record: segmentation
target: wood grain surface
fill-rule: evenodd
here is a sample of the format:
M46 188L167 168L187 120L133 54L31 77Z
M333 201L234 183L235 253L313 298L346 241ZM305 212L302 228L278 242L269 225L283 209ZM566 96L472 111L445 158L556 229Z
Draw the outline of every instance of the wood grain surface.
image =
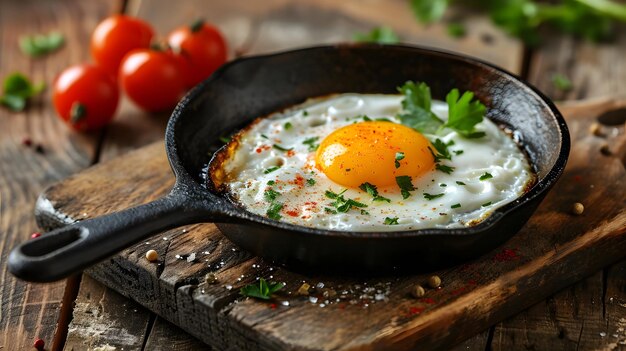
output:
M450 38L445 32L445 23L424 27L416 23L404 0L387 1L273 0L256 3L242 0L214 1L187 0L175 4L162 0L146 0L82 2L65 0L55 2L47 1L0 2L0 77L18 69L33 77L48 81L66 65L87 59L86 41L97 21L120 9L150 21L161 35L178 26L201 16L220 27L228 39L231 57L269 52L303 46L349 40L355 32L365 32L378 25L388 25L398 32L405 42L440 47L481 57L517 73L528 73L528 79L557 100L590 98L624 95L624 30L620 31L616 42L597 45L550 33L544 35L544 44L529 56L520 43L506 36L492 26L486 17L451 11L446 20L463 19L469 34L461 40ZM45 185L92 163L109 160L145 144L161 139L168 114L154 115L143 113L125 99L114 123L98 134L83 136L69 132L55 118L47 97L43 97L27 113L13 114L0 109L0 152L0 231L3 235L2 259L16 242L24 240L35 229L31 215L34 197ZM16 282L4 271L0 293L2 297L0 349L28 349L36 337L42 337L55 350L63 347L68 320L72 318L65 350L103 349L182 350L204 350L207 346L151 311L121 296L85 275L77 291L78 278L71 284L36 285ZM626 261L603 269L588 278L544 300L514 317L485 330L456 346L454 350L579 350L626 350ZM116 284L132 283L136 293L142 294L140 285L154 282L160 274L167 282L150 288L176 303L151 303L167 310L180 306L182 311L197 311L198 297L205 268L190 269L185 263L175 260L175 252L182 252L194 245L192 240L179 239L183 230L193 232L206 229L191 227L168 233L172 242L151 244L160 252L166 252L165 266L148 265L141 261L142 252L127 253L137 271L129 270L122 273L144 279L140 283L107 277ZM61 28L69 42L64 49L44 59L30 61L17 51L16 39L20 34L44 32ZM119 192L123 200L111 205L106 197L98 197L102 202L83 209L80 205L85 199L63 198L71 203L56 202L57 207L76 219L92 216L132 202L135 191L142 192L133 200L142 201L157 195L163 185L153 195L139 187ZM208 259L218 266L224 257L235 256L235 262L227 258L223 267L207 268L232 271L232 279L237 280L236 271L251 268L242 263L249 257L242 253L232 254L232 246L221 240L201 243L215 252ZM592 103L569 103L562 108L569 114L576 110L585 111L591 121L603 111L622 107L622 100L598 99ZM269 343L258 344L256 334L243 331L236 335L218 333L227 325L218 324L216 339L243 339L243 343L219 343L219 349L259 348ZM42 157L18 145L24 134L45 140L52 150ZM556 90L550 80L556 71L573 79L574 89L565 92ZM607 138L595 141L610 143L616 154L611 159L624 159L624 146L615 145L615 128L604 126ZM202 299L202 304L219 307L228 316L234 308L229 302L239 300L230 295L220 300ZM42 225L54 226L69 218L55 217L44 211L37 217ZM261 307L253 324L273 321ZM563 279L569 272L550 274L547 279ZM199 329L216 322L217 316L211 315ZM77 292L77 305L73 312L71 301ZM591 268L572 265L579 273ZM361 319L368 323L372 309ZM188 329L195 322L182 319ZM126 172L116 179L127 182ZM267 266L260 274L270 276ZM114 270L119 272L125 265L117 265ZM178 270L187 278L177 277ZM283 345L269 342L270 347ZM588 255L599 255L597 249Z
M428 276L422 275L356 280L348 278L304 275L271 265L240 250L222 236L211 224L195 225L173 230L153 237L90 269L91 276L141 304L218 349L385 349L444 348L459 342L524 309L572 283L623 257L626 247L626 175L620 154L604 155L599 150L604 143L610 144L614 150L620 150L626 139L623 125L607 127L607 136L601 137L589 133L589 126L597 115L621 105L620 101L608 101L588 105L564 106L573 141L571 157L564 175L525 227L502 247L468 264L436 272L444 281L442 290L429 290L424 298L416 300L407 295L412 285L425 282ZM166 163L162 142L98 165L50 188L44 195L59 212L72 218L83 213L94 216L150 200L164 194L173 180ZM257 277L287 282L287 289L275 300L268 303L239 297L238 288L255 281ZM294 296L303 280L314 285L325 283L313 295L319 300L314 304L306 297ZM156 249L163 257L159 264L147 262L143 256L147 249ZM582 202L587 207L583 216L573 216L569 211L574 202ZM626 335L620 335L618 319L604 333L618 333L617 342L625 340ZM218 284L208 284L204 276L213 271L219 278ZM591 321L598 318L597 311L589 307L587 317ZM323 296L338 291L339 301ZM78 195L84 193L95 194L87 200ZM374 298L375 292L383 295L379 301ZM196 260L184 259L195 253ZM572 332L564 329L564 336Z
M4 262L11 248L16 244L27 239L32 232L38 231L32 212L34 202L40 192L51 183L90 165L95 157L99 134L81 135L71 133L55 115L48 98L49 90L35 98L24 112L14 113L0 107L0 205L1 261ZM85 47L89 40L89 32L101 17L114 11L115 3L104 1L79 2L62 0L58 1L0 1L0 78L15 72L22 72L36 82L51 82L55 75L71 63L79 63L87 59L89 53L76 49ZM59 348L63 341L67 320L71 315L71 292L66 292L66 282L45 285L39 284L29 284L15 279L3 268L0 274L0 296L2 303L0 310L0 348L6 350L19 350L30 349L35 339L40 338L47 342L47 347ZM22 53L18 48L18 38L23 35L46 33L55 30L64 33L66 41L65 48L44 58L32 59ZM26 138L32 140L34 146L26 147L21 141ZM39 154L34 148L38 143L42 145L44 152Z

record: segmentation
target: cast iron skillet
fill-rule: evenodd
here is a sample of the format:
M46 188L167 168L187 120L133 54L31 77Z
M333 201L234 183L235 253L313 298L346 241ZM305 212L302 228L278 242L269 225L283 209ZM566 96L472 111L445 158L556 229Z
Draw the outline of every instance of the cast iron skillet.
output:
M464 56L418 47L366 45L339 45L309 48L270 55L239 59L227 64L194 89L178 104L168 124L165 137L167 156L176 177L176 184L167 196L150 203L101 217L82 221L51 232L17 246L10 254L8 265L10 272L22 279L41 282L57 280L84 269L153 234L180 225L201 222L215 222L224 235L244 249L277 263L317 269L351 269L361 272L405 265L435 266L474 257L497 246L516 233L529 218L564 169L569 153L570 141L566 124L555 106L539 91L499 68ZM488 108L488 117L513 128L522 134L525 147L538 175L538 181L532 189L515 201L494 211L492 215L474 227L459 229L434 229L398 232L344 232L308 228L275 221L246 211L206 187L202 172L210 157L206 152L219 136L244 126L255 118L302 102L308 98L342 92L373 93L396 93L396 87L409 80L424 81L430 85L434 98L441 99L453 88L472 91Z

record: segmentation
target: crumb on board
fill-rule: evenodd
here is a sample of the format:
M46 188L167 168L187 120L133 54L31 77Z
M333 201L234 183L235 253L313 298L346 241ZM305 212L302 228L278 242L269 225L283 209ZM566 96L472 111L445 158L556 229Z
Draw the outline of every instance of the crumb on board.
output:
M157 251L151 249L147 251L145 256L148 261L150 262L154 262L158 260L158 255Z

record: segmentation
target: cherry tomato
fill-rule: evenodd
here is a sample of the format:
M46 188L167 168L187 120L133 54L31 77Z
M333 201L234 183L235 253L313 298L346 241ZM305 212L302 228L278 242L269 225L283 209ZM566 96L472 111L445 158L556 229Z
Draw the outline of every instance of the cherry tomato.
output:
M154 31L150 25L139 19L123 15L115 15L107 18L98 25L92 34L91 41L91 53L96 63L104 68L116 77L117 77L119 66L124 56L133 49L142 48L148 48L154 35Z
M172 53L167 51L158 51L147 49L137 49L130 52L123 60L120 69L119 75L119 80L123 89L131 100L145 110L152 112L157 112L167 110L173 108L185 91L184 82L180 71L180 67L176 59Z
M220 66L226 61L227 55L227 48L226 43L222 35L218 29L202 21L198 21L191 26L187 26L181 27L173 31L168 37L168 44L178 55L187 88L193 86L207 78Z
M87 64L70 66L60 74L53 84L53 102L58 115L76 130L82 131L99 129L111 121L115 113L119 99L119 90L117 84L111 75L100 67Z

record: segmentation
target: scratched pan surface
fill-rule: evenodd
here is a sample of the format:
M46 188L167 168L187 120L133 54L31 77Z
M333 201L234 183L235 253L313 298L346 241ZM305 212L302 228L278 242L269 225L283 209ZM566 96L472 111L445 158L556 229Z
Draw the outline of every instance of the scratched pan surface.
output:
M54 231L16 247L9 257L9 270L20 278L36 281L48 281L60 279L85 268L155 233L180 225L201 222L214 222L225 235L242 248L275 262L302 268L359 272L384 270L405 265L431 267L446 265L477 256L498 246L517 232L529 218L563 171L569 154L570 140L564 120L552 102L534 88L501 69L468 57L419 47L367 45L340 45L302 49L272 55L242 58L227 64L190 92L179 104L173 113L166 131L166 151L177 181L169 195L153 202L106 216L82 221ZM243 127L255 118L303 102L308 98L342 92L371 93L396 93L396 87L409 80L428 82L435 99L442 99L451 88L472 91L488 108L487 117L519 132L538 177L536 185L515 201L497 209L486 219L476 226L458 229L431 229L395 232L353 232L322 230L288 224L247 212L207 186L203 174L211 156L208 150L221 136Z

